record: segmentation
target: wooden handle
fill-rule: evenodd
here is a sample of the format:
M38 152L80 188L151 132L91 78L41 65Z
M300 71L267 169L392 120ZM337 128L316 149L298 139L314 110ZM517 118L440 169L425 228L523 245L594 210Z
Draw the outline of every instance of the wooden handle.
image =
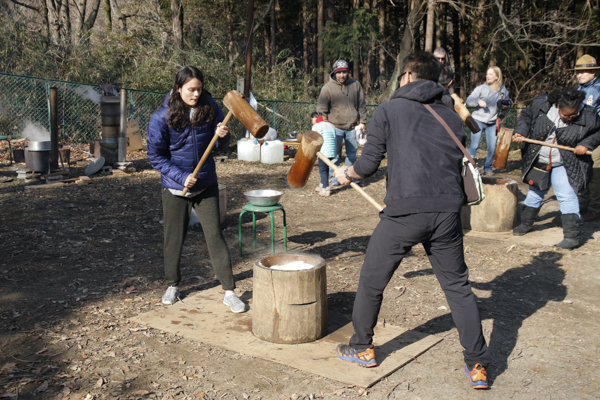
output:
M193 176L197 176L201 168L212 151L214 147L216 142L220 138L216 133L212 139L205 151L203 155L193 172ZM232 111L229 111L224 120L222 121L221 126L227 126L228 122L229 122L233 115ZM182 192L183 197L187 192L189 188L185 187Z
M523 141L526 142L530 143L537 144L544 146L561 149L569 151L574 152L575 149L571 147L555 144L550 143L526 138L523 138ZM587 150L585 154L590 155L592 155L592 151Z
M351 182L351 186L355 189L366 199L380 212L383 211L383 207L362 189L359 185L354 182ZM331 168L336 172L339 168L320 152L317 152L317 156Z

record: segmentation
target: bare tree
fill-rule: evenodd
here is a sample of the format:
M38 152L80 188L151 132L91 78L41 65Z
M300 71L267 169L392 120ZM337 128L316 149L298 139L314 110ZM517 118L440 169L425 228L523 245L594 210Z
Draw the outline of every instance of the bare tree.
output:
M396 57L395 67L389 82L383 93L379 99L379 104L389 100L399 85L398 81L401 73L403 59L409 55L414 46L414 32L420 23L422 16L421 7L423 4L423 0L413 0L412 4L412 8L408 16L404 30L400 50Z
M183 7L182 0L171 0L172 25L173 27L173 44L175 48L180 49L183 47L183 37L184 11Z

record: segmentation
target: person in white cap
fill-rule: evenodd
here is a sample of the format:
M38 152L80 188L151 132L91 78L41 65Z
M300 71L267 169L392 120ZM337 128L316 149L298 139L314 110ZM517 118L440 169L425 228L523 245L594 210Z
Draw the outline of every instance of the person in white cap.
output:
M600 80L596 76L596 72L600 67L594 57L586 54L577 60L574 70L579 84L577 89L586 93L583 103L595 108L596 112L600 115ZM594 221L600 217L600 146L592 152L593 168L593 173L592 178L587 187L580 192L579 199L582 216L583 221L588 222Z
M334 63L330 81L325 84L321 90L317 105L317 112L322 115L325 121L333 124L336 129L336 157L332 160L338 167L340 163L342 142L345 142L346 152L345 165L352 166L356 160L356 156L358 145L355 128L358 126L364 133L367 118L366 102L361 83L349 77L349 70L348 63L341 59ZM336 179L332 177L332 186L338 186L339 184Z

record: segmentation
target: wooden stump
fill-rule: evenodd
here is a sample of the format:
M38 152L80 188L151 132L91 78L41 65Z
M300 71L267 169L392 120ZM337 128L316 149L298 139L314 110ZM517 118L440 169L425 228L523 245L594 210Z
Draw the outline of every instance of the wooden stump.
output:
M485 198L479 205L471 206L463 206L461 212L461 220L463 229L487 232L501 232L510 231L514 228L516 223L518 186L516 181L508 178L482 177L484 188Z
M253 270L252 331L254 335L263 340L275 343L304 343L314 341L324 336L327 330L327 312L326 265L324 259L317 255L280 253L255 261ZM270 266L287 264L299 261L315 266L311 269L290 271L284 270L272 270Z

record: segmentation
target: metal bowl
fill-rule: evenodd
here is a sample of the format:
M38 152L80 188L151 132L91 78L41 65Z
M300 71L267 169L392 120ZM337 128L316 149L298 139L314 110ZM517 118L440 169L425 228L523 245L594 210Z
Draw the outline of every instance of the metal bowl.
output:
M272 190L252 190L244 193L250 203L256 206L271 206L276 205L284 193L280 191Z

